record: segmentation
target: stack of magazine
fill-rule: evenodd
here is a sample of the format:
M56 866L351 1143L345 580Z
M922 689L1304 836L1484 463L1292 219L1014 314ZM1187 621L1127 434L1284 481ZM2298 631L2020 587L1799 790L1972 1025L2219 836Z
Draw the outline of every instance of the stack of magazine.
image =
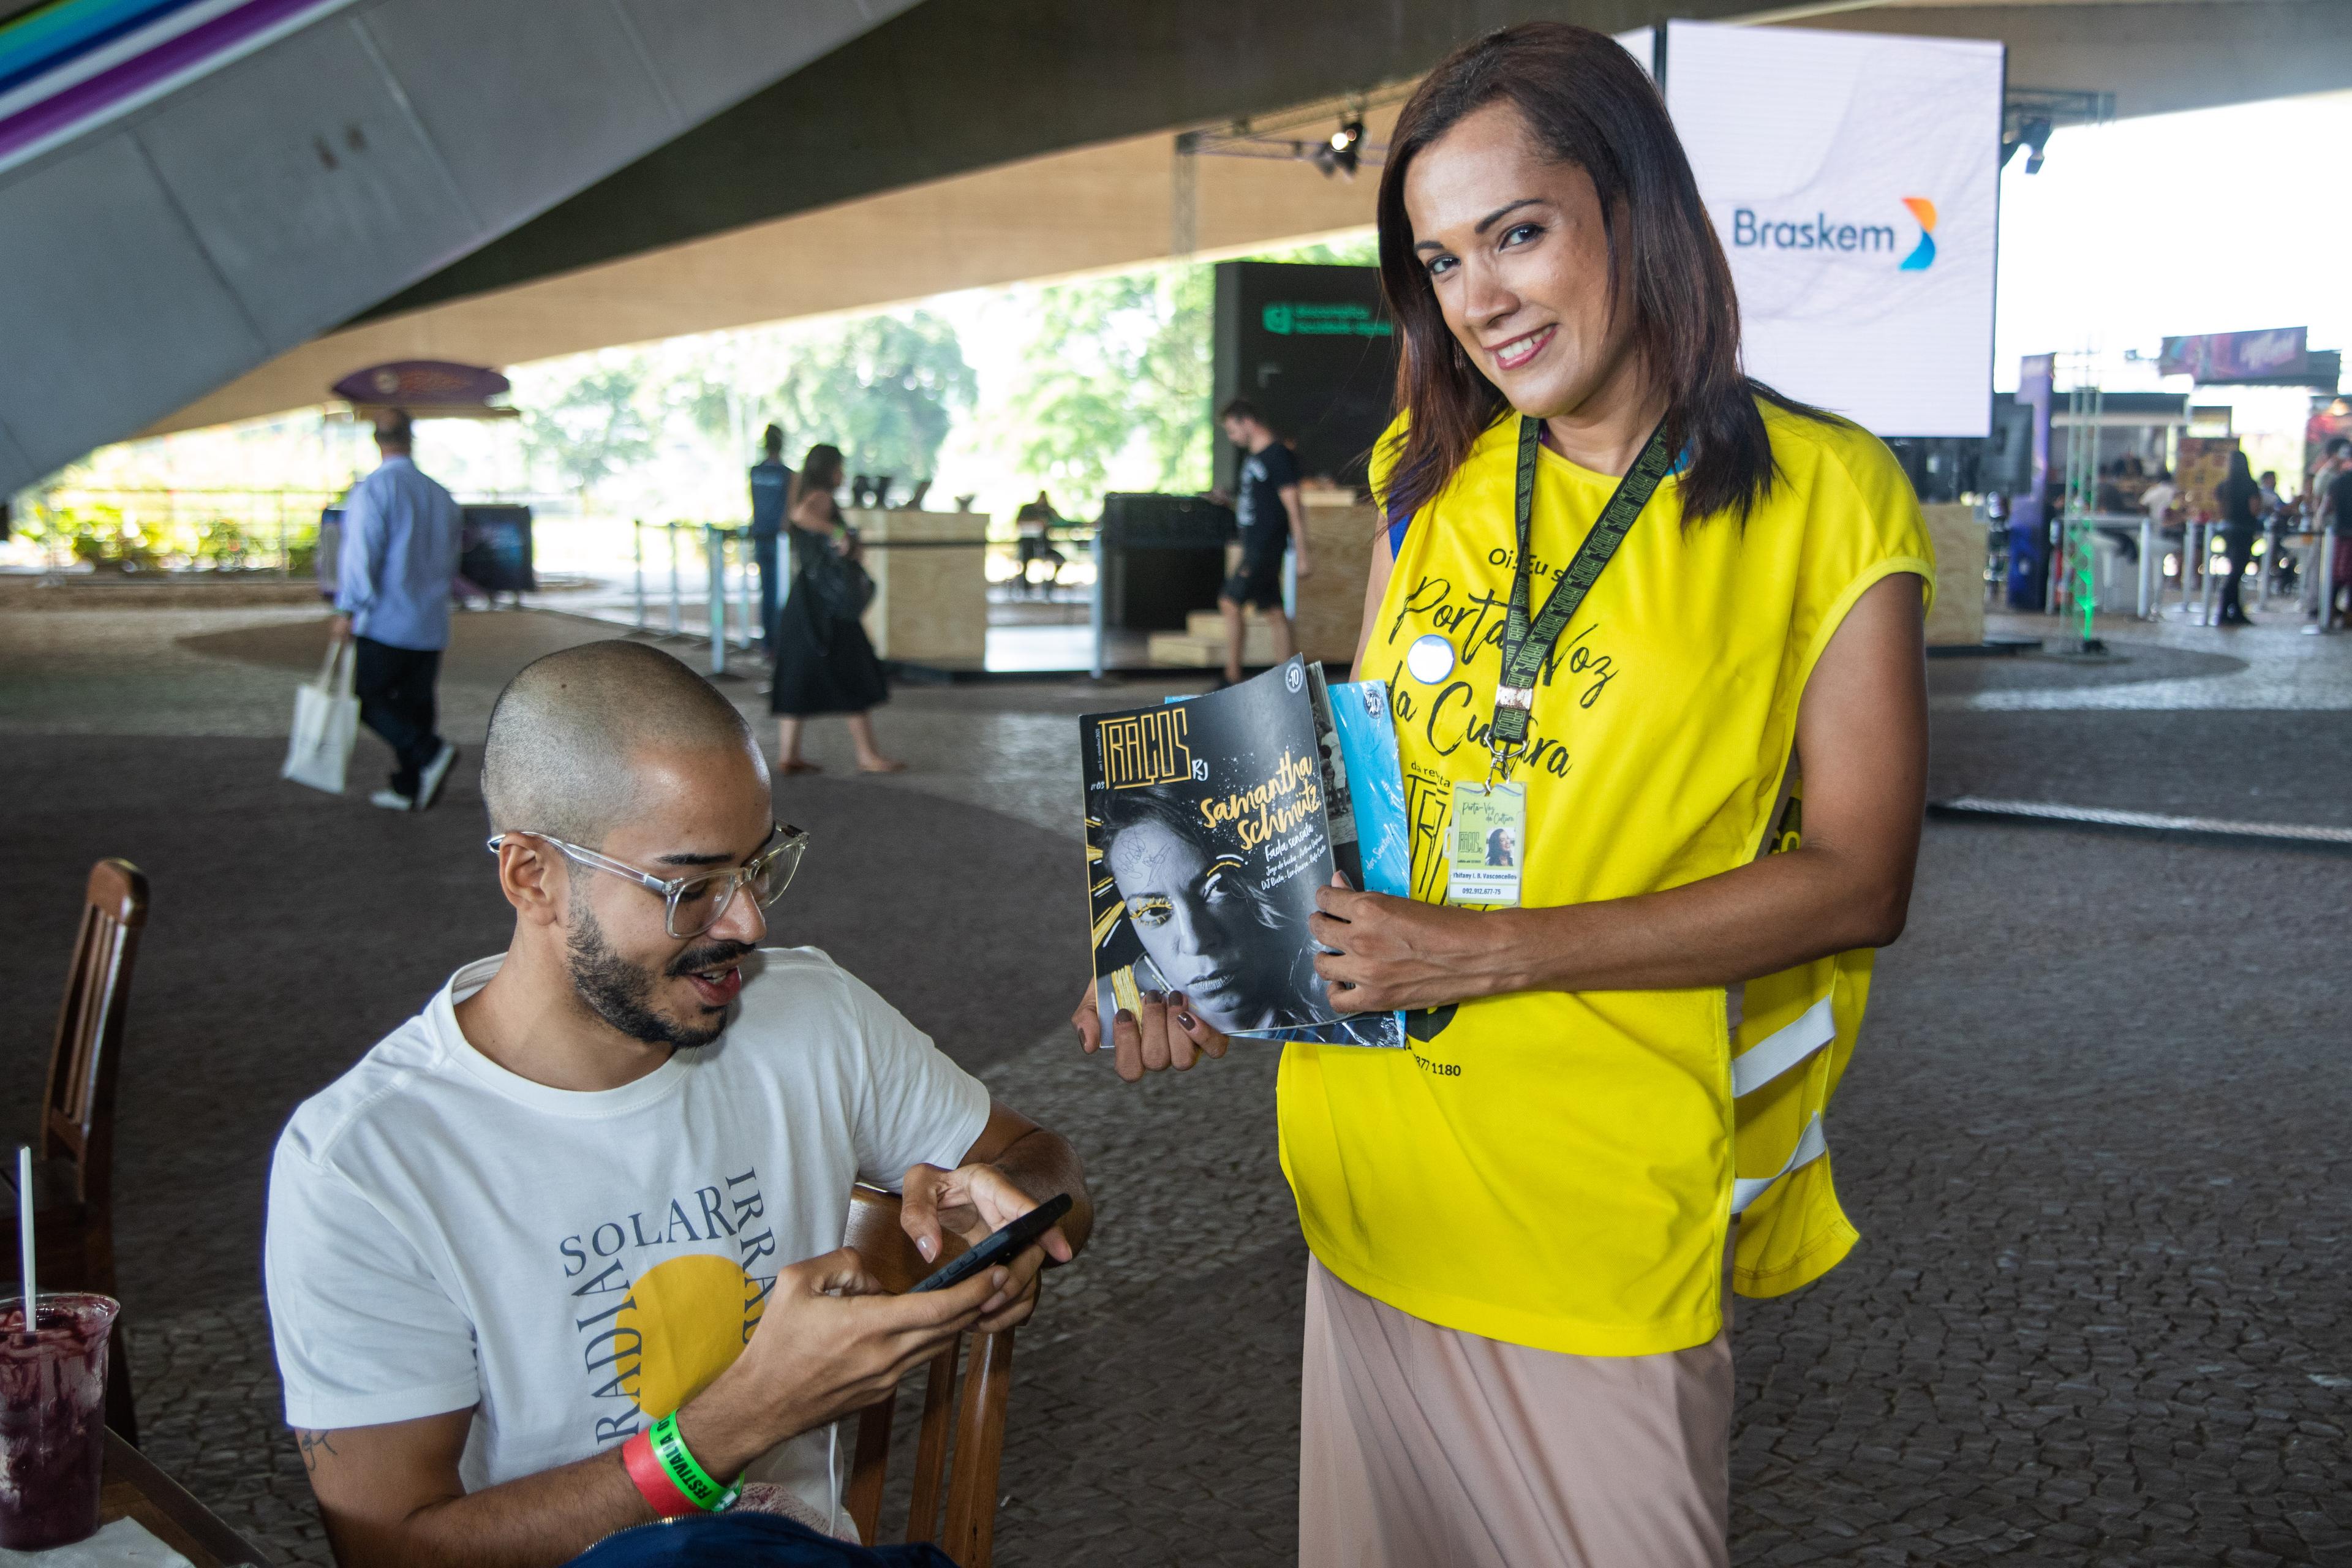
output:
M1340 875L1351 888L1405 896L1410 872L1401 774L1385 682L1327 685L1321 666L1294 658L1256 678L1210 694L1082 718L1089 907L1097 999L1107 1039L1117 1010L1136 1008L1143 993L1181 992L1191 1011L1229 1036L1396 1048L1406 1044L1401 1014L1339 1012L1313 968L1317 947L1307 930L1318 890Z

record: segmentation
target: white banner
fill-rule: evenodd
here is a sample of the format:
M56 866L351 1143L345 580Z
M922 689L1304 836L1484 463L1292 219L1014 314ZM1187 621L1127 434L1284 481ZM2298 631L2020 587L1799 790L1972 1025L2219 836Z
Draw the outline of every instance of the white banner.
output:
M2004 46L1991 42L1670 22L1665 56L1666 99L1738 285L1748 373L1797 398L1830 408L1885 437L1984 437L1989 429Z

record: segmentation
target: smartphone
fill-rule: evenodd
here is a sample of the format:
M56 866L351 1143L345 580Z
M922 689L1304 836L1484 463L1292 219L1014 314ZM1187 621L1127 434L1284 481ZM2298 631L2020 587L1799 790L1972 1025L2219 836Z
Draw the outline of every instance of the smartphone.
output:
M1054 1196L1008 1224L911 1287L913 1293L950 1288L993 1265L1010 1262L1018 1253L1034 1243L1072 1207L1072 1199L1066 1194Z

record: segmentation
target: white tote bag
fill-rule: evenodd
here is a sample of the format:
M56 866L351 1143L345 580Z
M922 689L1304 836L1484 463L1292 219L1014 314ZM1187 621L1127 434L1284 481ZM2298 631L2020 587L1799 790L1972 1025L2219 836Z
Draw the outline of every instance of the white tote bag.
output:
M343 793L349 760L354 748L360 705L353 693L355 647L351 640L339 640L331 647L318 679L297 689L292 731L281 777L331 794Z

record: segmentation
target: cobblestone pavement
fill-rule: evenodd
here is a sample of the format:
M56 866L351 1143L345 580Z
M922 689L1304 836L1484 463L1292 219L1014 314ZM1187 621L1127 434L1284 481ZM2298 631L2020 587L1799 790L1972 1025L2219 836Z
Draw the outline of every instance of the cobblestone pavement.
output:
M1882 959L1869 1026L1829 1125L1841 1192L1865 1240L1836 1274L1790 1299L1739 1306L1734 1521L1738 1563L2352 1564L2351 1161L2342 1132L2352 1070L2343 996L2352 889L2344 858L1992 825L1930 824L1909 934ZM998 1540L1001 1563L1281 1563L1295 1552L1296 1394L1304 1254L1273 1154L1271 1053L1245 1047L1192 1074L1132 1088L1076 1052L1045 985L1010 1006L1011 1050L968 1033L959 1047L1003 1097L1071 1133L1087 1154L1105 1219L1083 1265L1055 1277L1043 1314L1020 1342ZM2135 668L1937 667L1937 789L2341 823L2352 759L2352 637L2282 646L2292 678L2241 638L2227 653L2162 627ZM261 1303L251 1289L252 1215L175 1220L178 1250L147 1277L133 1338L150 1453L291 1562L327 1561L298 1462L280 1434ZM1009 854L1059 855L1069 715L1100 699L1066 688L902 692L884 722L921 770L904 778L906 830L952 867L988 805ZM285 670L134 642L133 657L173 697L159 718L141 690L89 688L90 729L121 734L275 733ZM226 1075L237 1092L219 1109L264 1142L289 1104L366 1043L279 1032L265 1014L251 1039L216 1038L206 1058L142 1063L142 1093L203 1101L179 1079ZM2290 694L2296 704L2207 696L2187 709L2091 703L2088 694L2184 683ZM17 1082L50 1002L0 993L0 1047ZM26 712L23 665L0 672L0 724L35 753L55 711ZM944 961L930 932L893 963L879 946L866 972L887 992ZM271 826L260 804L225 799L206 831L251 837ZM2085 693L2074 707L2021 710L1976 700L1994 692ZM223 965L220 995L286 996ZM173 1310L172 1270L215 1282ZM853 798L828 792L808 802L862 824ZM859 919L844 889L811 921ZM442 955L390 954L402 963L437 981ZM0 616L0 668L26 647Z

